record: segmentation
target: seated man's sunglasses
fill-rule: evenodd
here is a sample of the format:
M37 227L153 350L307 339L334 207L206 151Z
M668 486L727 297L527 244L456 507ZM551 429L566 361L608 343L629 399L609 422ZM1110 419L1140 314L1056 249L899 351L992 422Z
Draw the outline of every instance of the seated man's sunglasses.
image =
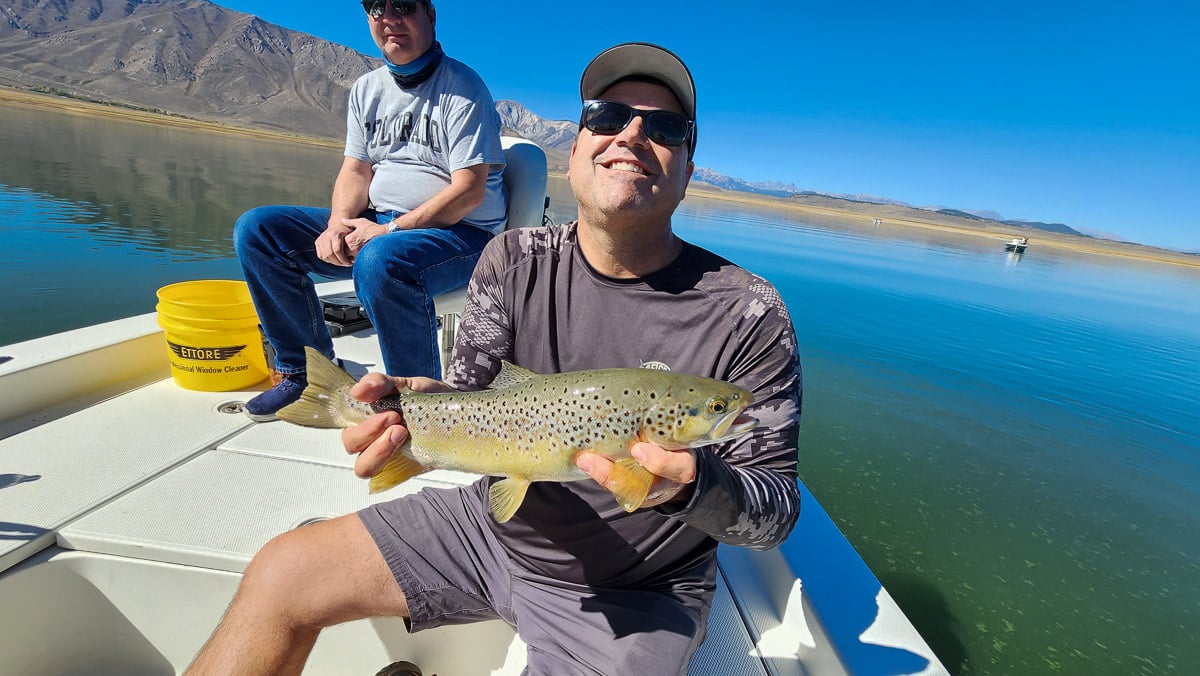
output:
M627 127L635 117L641 117L643 121L643 131L652 142L663 146L678 147L686 142L692 130L693 122L680 113L663 110L639 110L618 102L598 100L586 100L584 104L581 119L581 126L598 135L616 135Z
M419 0L362 0L361 3L364 9L371 18L378 19L384 15L386 10L386 5L390 3L393 10L400 16L408 16L416 13L419 2Z

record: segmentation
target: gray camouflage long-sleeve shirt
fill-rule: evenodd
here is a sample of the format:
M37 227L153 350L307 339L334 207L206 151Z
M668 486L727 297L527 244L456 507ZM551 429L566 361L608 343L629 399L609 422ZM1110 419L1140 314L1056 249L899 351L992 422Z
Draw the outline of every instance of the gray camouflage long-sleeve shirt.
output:
M516 515L505 524L486 520L514 560L533 571L564 581L611 586L697 583L697 570L708 578L717 542L762 549L779 545L793 528L801 506L795 474L802 382L795 332L779 293L768 282L703 249L688 244L673 264L647 277L632 280L605 278L588 264L577 245L574 223L504 232L487 246L471 280L448 380L459 389L480 389L490 382L504 359L541 374L617 366L661 368L729 381L754 392L755 402L747 412L761 422L754 432L729 443L697 449L698 471L694 494L686 505L671 504L627 513L595 482L534 482ZM475 488L484 492L494 479L485 477Z

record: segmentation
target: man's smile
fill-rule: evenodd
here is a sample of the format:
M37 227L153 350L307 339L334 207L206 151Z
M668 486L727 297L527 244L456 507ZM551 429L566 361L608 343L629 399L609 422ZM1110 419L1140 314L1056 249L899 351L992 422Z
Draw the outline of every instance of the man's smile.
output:
M649 173L643 166L635 162L627 160L613 160L606 162L600 162L601 166L611 170L634 173L641 175L648 175Z

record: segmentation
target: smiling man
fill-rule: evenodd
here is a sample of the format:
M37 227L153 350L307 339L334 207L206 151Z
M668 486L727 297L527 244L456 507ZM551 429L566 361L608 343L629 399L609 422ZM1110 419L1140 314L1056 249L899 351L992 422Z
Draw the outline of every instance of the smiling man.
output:
M752 391L756 402L745 411L761 422L753 432L722 444L673 451L640 442L630 452L656 479L644 507L626 513L606 490L613 465L606 457L581 452L574 462L595 481L533 482L518 511L502 524L490 513L489 488L501 477L486 477L460 488L432 488L281 535L256 555L221 626L196 662L196 673L297 673L322 628L354 618L400 615L414 632L444 625L500 618L514 626L527 646L527 675L682 674L703 639L715 588L717 543L763 549L779 545L791 531L800 509L796 473L801 377L794 331L780 296L768 282L676 236L670 222L690 179L695 138L695 93L690 73L676 55L655 45L634 43L615 46L595 58L583 74L580 133L570 155L569 178L580 206L578 222L505 232L489 244L472 276L447 382L369 374L351 392L366 402L403 388L427 391L480 390L495 378L503 359L540 373L648 365L730 381ZM374 476L409 437L400 414L390 410L342 432L360 477Z
M277 410L297 400L306 385L304 346L311 346L332 358L333 346L310 273L333 279L353 278L358 296L377 331L386 371L393 374L439 376L441 371L432 298L466 283L484 245L505 226L506 201L502 183L503 153L499 137L500 122L490 93L475 71L445 54L436 39L436 11L429 0L363 0L369 32L384 56L385 65L359 78L350 91L344 159L334 185L330 208L271 206L252 209L239 218L234 229L235 247L265 332L275 352L281 383L247 402L245 412L256 421L274 420Z

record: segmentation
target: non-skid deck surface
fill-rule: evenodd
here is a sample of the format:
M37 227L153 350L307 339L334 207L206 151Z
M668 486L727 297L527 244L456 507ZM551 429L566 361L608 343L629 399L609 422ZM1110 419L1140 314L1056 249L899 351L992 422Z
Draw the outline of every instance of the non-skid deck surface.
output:
M198 393L181 389L168 379L133 391L52 422L0 440L1 473L13 479L0 493L0 571L7 568L53 542L55 532L75 519L213 446L250 423L244 416L220 412L220 404L245 397L246 393Z

